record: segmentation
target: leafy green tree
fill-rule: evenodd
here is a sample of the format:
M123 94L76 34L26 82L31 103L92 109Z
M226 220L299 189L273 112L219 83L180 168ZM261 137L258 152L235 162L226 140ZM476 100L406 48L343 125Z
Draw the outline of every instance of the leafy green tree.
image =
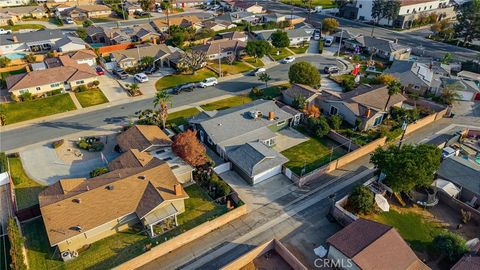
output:
M169 102L171 107L172 106L172 102L171 97L166 91L157 91L156 95L155 95L153 103L154 103L154 107L159 107L158 111L158 115L162 124L162 127L165 128L166 126L166 122L168 115L168 104Z
M185 41L185 35L182 33L173 33L170 38L166 40L166 43L174 47L182 47Z
M442 90L440 98L443 103L448 105L452 105L454 101L460 98L460 94L457 92L459 91L463 88L460 83L457 82L446 85Z
M325 116L321 116L317 118L315 118L311 117L307 119L307 124L308 132L313 136L320 137L320 138L326 135L327 135L330 130L330 127L327 120Z
M394 80L394 81L389 82L387 87L388 93L388 97L387 101L385 105L384 111L386 111L388 107L388 105L390 101L392 96L400 93L402 85L401 84L398 80Z
M268 87L268 81L272 80L271 79L270 75L265 72L263 74L262 72L259 76L259 80L265 83L265 87Z
M83 39L81 40L86 40L88 35L87 36L87 32L85 28L77 28L76 32L79 38Z
M209 38L211 38L215 36L215 31L211 30L213 29L204 28L200 28L194 35L194 40L199 40Z
M24 56L24 60L28 63L32 63L36 62L36 56L32 53L30 53Z
M245 50L247 54L248 55L254 57L255 59L260 58L261 58L265 55L271 50L271 46L267 41L263 40L256 40L252 41L248 41Z
M300 110L301 110L305 109L306 105L306 100L304 96L302 95L298 95L295 97L294 98L292 102L292 105L295 109Z
M157 2L154 0L140 0L138 1L140 5L144 11L149 11L153 10L155 6L155 2Z
M300 61L302 62L297 62L292 65L289 70L288 76L291 83L305 84L306 85L319 87L321 78L318 69L310 63L305 61Z
M332 114L329 118L329 120L331 127L333 130L337 130L341 128L340 127L342 123L343 120L341 116L337 114L333 115Z
M378 147L372 155L370 161L378 169L378 173L382 172L386 175L385 182L394 192L406 192L411 190L416 187L425 187L431 185L434 179L434 174L439 168L441 160L441 149L433 145L423 144L417 145L405 145L400 149L396 146L392 145L385 149Z
M143 66L145 68L153 65L155 60L155 58L150 56L145 56L141 58L140 62L141 66Z
M384 13L384 17L388 20L388 24L390 24L390 22L395 20L398 18L399 12L401 6L401 2L398 0L390 0L385 2L383 13Z
M442 60L443 65L444 64L448 64L447 65L453 60L453 56L452 54L447 52L444 56Z
M363 185L359 185L354 188L352 192L348 198L347 205L348 208L353 210L356 214L367 214L371 213L374 209L374 196L373 192Z
M0 67L2 68L6 67L11 63L11 59L10 59L6 57L2 56L1 58L0 56Z
M378 24L379 21L385 17L385 7L388 0L374 0L372 4L371 15L371 16L374 20L372 28L372 32L371 34L373 37L374 32L375 24Z
M93 178L109 172L109 169L105 167L100 167L96 168L90 172L90 177Z
M331 32L336 30L340 25L338 21L334 18L326 18L322 20L322 29L328 32Z
M84 28L86 28L93 25L93 22L90 20L85 20L82 24Z
M0 126L5 126L6 124L7 119L6 116L6 111L4 107L2 106L0 106Z
M455 26L454 25L456 35L461 38L463 37L464 46L468 42L470 42L476 38L480 38L480 0L474 0L464 4L457 13L457 18L456 16L457 22Z
M272 45L276 48L284 48L289 46L290 45L290 41L287 32L280 30L278 30L273 33L272 32L271 39Z
M453 233L449 232L445 232L436 236L433 241L433 245L438 252L444 255L448 258L450 262L455 262L459 260L464 254L468 252L466 245L466 241L460 235Z

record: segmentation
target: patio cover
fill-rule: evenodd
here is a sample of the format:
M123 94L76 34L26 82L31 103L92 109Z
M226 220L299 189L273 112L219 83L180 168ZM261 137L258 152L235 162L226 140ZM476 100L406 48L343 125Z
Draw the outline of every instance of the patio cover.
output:
M49 41L34 41L32 42L27 42L26 45L30 47L31 46L38 46L52 43Z
M9 183L9 176L8 172L3 172L5 173L1 173L0 176L0 186L5 185Z
M440 179L436 179L432 184L432 186L434 186L439 189L443 190L445 192L449 195L453 197L455 197L460 193L461 189L454 185L453 183L446 180Z
M388 212L390 207L388 202L384 196L380 194L376 194L375 197L375 201L378 206L382 211L387 212Z
M178 213L177 209L172 205L174 204L169 204L169 205L160 209L156 210L153 211L144 217L144 224L147 225L154 225L169 217L173 216Z

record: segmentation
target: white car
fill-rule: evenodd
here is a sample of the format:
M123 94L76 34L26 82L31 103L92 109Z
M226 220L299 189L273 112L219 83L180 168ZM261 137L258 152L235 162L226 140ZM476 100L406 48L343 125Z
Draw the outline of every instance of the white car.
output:
M252 71L252 75L255 76L257 76L261 74L266 72L266 69L264 68L256 68L256 69Z
M211 78L207 78L199 83L199 85L201 88L205 88L210 86L214 86L218 84L218 82L216 78L214 77L209 77Z
M290 57L287 57L282 60L281 59L281 63L287 64L288 63L292 63L295 59L296 58L292 56L288 56Z
M68 17L66 19L65 17L65 22L68 24L74 24L75 23L72 18Z
M318 33L317 32L314 36L314 40L316 41L320 40L320 34Z
M11 30L6 30L2 28L0 28L0 35L9 34L13 33L12 32Z
M134 75L134 80L139 82L140 83L148 82L149 80L147 75L143 73L139 73Z

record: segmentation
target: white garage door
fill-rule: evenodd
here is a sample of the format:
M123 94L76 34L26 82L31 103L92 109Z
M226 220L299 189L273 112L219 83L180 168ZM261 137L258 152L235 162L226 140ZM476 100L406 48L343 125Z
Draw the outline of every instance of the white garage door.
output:
M253 180L253 184L256 184L269 178L279 174L282 172L282 166L280 165L271 169L261 173L254 176Z
M469 101L473 99L474 94L473 92L463 91L458 91L458 93L460 96L460 98L459 99L463 101Z

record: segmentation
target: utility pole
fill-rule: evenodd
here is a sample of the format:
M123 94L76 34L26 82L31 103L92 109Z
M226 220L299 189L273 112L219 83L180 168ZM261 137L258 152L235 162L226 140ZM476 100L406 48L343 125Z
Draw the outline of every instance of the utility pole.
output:
M341 29L341 35L338 49L337 56L340 56L340 52L342 44L343 34L343 30L344 32L343 28L339 28Z
M219 43L218 45L219 61L219 77L222 77L221 60L222 58L221 55L221 48Z
M404 117L404 121L402 125L402 128L403 132L401 138L399 142L398 149L400 150L404 139L404 135L405 136L408 125L408 122L406 117Z
M126 20L125 13L125 0L121 0L121 3L122 9L121 9L124 22Z

